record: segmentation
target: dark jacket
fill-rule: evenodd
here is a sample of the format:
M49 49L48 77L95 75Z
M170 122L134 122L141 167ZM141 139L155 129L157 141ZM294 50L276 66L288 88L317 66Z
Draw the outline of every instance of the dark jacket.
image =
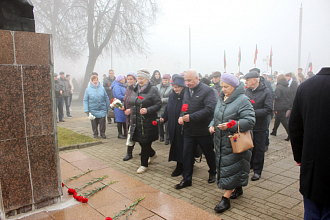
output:
M169 155L169 161L176 161L182 163L183 163L183 130L182 132L183 127L178 122L178 118L180 117L182 104L183 102L183 98L185 90L183 89L180 94L178 94L173 91L170 94L168 99L168 103L162 116L163 119L164 117L164 122L168 122L168 126L170 141L171 145Z
M290 103L289 98L290 100L290 91L288 86L288 82L284 79L277 83L277 86L275 90L275 101L274 110L277 111L286 111L289 109Z
M63 85L63 89L62 96L65 97L69 96L71 91L71 87L70 83L68 79L64 78L62 80L61 76L58 80L60 80L60 81Z
M253 91L249 88L248 87L245 91L246 96L247 96L256 103L252 105L255 111L256 121L253 131L266 131L268 128L268 123L267 116L272 113L273 101L273 97L271 91L265 85L262 81L260 81L259 86Z
M271 92L273 100L275 99L275 91L274 91L270 82L262 76L260 76L260 81L264 83L265 84L268 89L269 87L269 89Z
M185 132L192 136L203 136L210 135L208 128L209 124L213 118L214 111L217 100L215 96L214 89L200 82L193 90L194 91L192 97L190 98L189 88L185 88L185 91L183 100L183 104L188 104L188 109L187 113L189 116L190 122L185 122Z
M61 81L58 79L54 81L55 91L55 96L56 98L60 98L63 97L60 93L61 89L62 90L62 94L63 94L64 86L62 82L63 81Z
M290 90L290 106L289 106L291 110L293 103L297 90L298 86L298 82L292 79L292 82L289 88Z
M135 88L136 84L135 85L129 86L126 88L125 95L123 103L123 105L125 109L126 111L126 109L130 109L131 107L130 101L131 97L134 92L133 89ZM130 115L126 115L126 131L128 135L128 131L130 124Z
M144 90L139 93L138 90L138 86L136 86L130 100L131 110L131 127L130 131L132 140L141 143L150 143L158 139L158 128L153 125L152 122L157 119L157 112L161 107L161 101L159 93L156 87L151 85L149 81L148 86ZM144 114L141 121L140 107L141 108L140 104L142 107L147 109L147 114ZM138 99L138 96L143 96L144 100Z
M219 100L217 103L213 119L209 126L215 126L215 141L214 139L215 146L217 170L218 174L217 179L218 188L230 190L240 186L246 186L248 183L250 168L250 161L252 154L251 150L238 154L233 153L230 140L228 136L238 131L237 121L239 121L240 131L244 132L252 129L255 123L255 112L249 99L245 94L244 84L242 81L240 84L229 97L225 102L224 99L224 95L222 92ZM236 125L223 131L216 127L220 124L228 122L235 119Z
M313 77L308 79L301 84L298 89L295 97L289 123L289 131L294 159L296 162L301 163L300 172L300 191L303 196L317 203L330 205L330 189L329 185L330 181L330 153L329 140L330 128L329 124L330 120L330 116L329 112L330 106L330 68L322 68L320 72Z
M220 82L217 83L214 83L213 89L214 88L218 93L219 95L221 90Z
M109 76L105 78L103 82L103 86L105 89L107 93L110 100L113 98L113 93L112 89L109 89L110 86L111 88L112 83L115 81L116 77L110 78Z

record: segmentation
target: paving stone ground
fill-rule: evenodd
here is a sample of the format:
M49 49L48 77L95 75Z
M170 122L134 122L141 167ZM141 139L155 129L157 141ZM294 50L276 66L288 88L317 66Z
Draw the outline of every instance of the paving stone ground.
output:
M158 157L149 167L149 170L143 174L137 174L136 171L140 164L140 145L135 146L133 153L133 159L126 162L122 160L126 153L126 140L117 138L117 129L116 124L107 124L106 133L107 139L102 139L102 144L81 149L62 151L60 153L79 151L102 162L103 163L129 176L165 193L189 203L226 220L235 219L303 219L303 200L302 196L299 192L299 168L296 164L293 159L290 143L284 140L287 136L282 126L279 128L277 137L271 136L269 149L266 153L264 169L260 181L249 181L249 185L243 188L244 195L235 200L231 200L231 209L221 214L215 213L214 208L220 201L224 191L218 188L216 183L211 184L207 183L208 177L208 167L205 158L199 163L194 163L193 186L179 190L174 189L174 185L179 183L183 177L170 177L171 173L175 168L176 162L168 162L168 157L170 145L165 145L157 141L153 142L152 147L157 151ZM91 137L93 136L90 121L83 111L82 102L72 102L72 119L64 118L65 122L58 123L58 125ZM251 170L250 177L254 174ZM273 128L273 120L270 127Z

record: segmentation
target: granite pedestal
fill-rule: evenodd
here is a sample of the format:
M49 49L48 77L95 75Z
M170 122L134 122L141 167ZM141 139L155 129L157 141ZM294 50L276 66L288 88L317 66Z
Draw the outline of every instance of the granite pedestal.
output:
M51 35L27 32L0 30L0 113L0 209L2 220L7 217L37 209L59 202L62 192L57 141L56 118L54 103L52 39Z

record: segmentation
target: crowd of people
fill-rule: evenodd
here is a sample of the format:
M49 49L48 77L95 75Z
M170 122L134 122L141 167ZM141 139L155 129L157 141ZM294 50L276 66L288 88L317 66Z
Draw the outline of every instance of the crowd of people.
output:
M110 125L112 117L117 124L118 132L118 138L126 139L127 153L122 160L126 161L130 160L136 141L141 147L141 164L136 172L140 174L146 172L149 165L158 157L157 153L152 147L152 143L157 140L170 144L169 156L168 160L177 162L175 170L170 175L174 177L182 175L182 181L174 186L177 190L192 186L193 167L195 161L194 156L196 148L200 148L205 156L209 169L208 183L217 182L217 186L225 191L220 202L215 208L215 212L223 212L230 208L230 199L235 199L243 194L243 187L248 184L250 170L253 170L252 181L258 181L261 177L263 169L265 153L268 149L269 143L269 135L276 135L280 124L282 124L288 135L285 141L289 141L293 132L289 122L298 86L308 78L312 78L314 74L310 71L305 78L300 67L298 71L297 78L293 72L285 73L275 71L271 73L265 72L261 74L260 69L254 68L245 74L233 74L216 71L209 76L204 77L192 69L179 74L161 74L157 69L151 74L147 69L143 69L123 75L115 75L113 70L109 70L109 75L104 77L102 87L95 72L92 77L84 96L84 112L91 113L96 117L91 121L94 138L98 137L98 125L100 125L100 136L105 138L106 117ZM251 132L254 147L241 153L234 153L229 136L237 132ZM122 107L114 109L114 115L111 115L110 102L114 97L122 102ZM271 117L276 119L271 134L269 131ZM59 112L59 121L63 120L63 113ZM298 120L296 115L294 120Z
M74 88L69 74L65 74L63 71L59 73L60 77L61 78L58 78L58 74L54 72L54 82L55 88L54 86L55 92L56 106L57 118L57 122L64 122L64 112L63 110L64 106L64 102L65 104L66 110L66 114L67 118L72 118L71 114L70 113L70 106L71 106L73 90Z

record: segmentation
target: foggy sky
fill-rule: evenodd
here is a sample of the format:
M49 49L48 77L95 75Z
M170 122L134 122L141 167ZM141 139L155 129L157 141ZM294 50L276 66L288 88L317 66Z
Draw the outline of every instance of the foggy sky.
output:
M330 66L330 0L275 0L206 0L202 1L192 0L161 0L162 13L159 17L156 25L150 28L150 34L147 38L151 55L140 55L120 56L113 54L113 67L116 75L122 74L126 75L130 71L136 71L141 68L147 68L152 73L156 68L163 74L167 73L172 74L181 72L189 68L189 25L191 29L192 51L192 68L203 74L209 74L216 70L224 71L223 55L226 50L227 72L238 73L238 55L239 45L241 48L241 72L245 73L254 66L254 56L256 44L258 45L258 55L257 66L262 72L267 70L267 64L263 61L270 52L271 46L273 51L273 70L297 73L298 60L299 13L302 2L303 11L301 67L305 70L309 53L311 53L314 74L324 66ZM87 52L79 62L73 62L55 55L55 72L64 71L76 78L83 76L87 62ZM110 55L104 55L98 58L95 71L102 75L107 74L111 66Z

